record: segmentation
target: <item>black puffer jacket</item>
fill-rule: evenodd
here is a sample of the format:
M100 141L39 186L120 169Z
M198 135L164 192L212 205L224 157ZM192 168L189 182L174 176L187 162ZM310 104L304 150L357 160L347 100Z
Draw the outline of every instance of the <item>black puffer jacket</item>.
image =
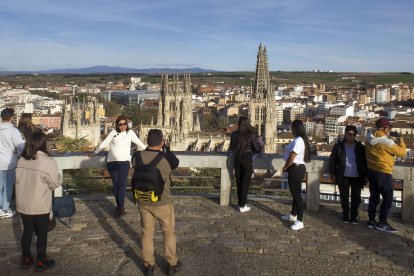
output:
M341 140L335 144L330 156L330 174L335 176L338 184L343 181L346 163L345 141ZM360 178L365 178L367 170L367 162L365 154L365 146L359 141L355 141L355 154L357 166L358 173Z

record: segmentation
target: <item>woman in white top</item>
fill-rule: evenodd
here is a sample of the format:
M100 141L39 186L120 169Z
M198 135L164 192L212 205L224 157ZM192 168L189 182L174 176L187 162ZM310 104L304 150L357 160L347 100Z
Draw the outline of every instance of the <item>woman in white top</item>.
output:
M304 204L301 195L301 185L306 173L305 162L310 162L310 155L309 142L302 120L294 120L292 123L292 133L295 138L287 147L284 157L285 163L282 171L288 173L288 183L293 199L292 208L291 212L281 217L284 220L294 222L294 223L291 227L292 230L299 230L304 227L303 220Z
M125 200L127 178L130 167L130 153L131 143L136 144L142 151L146 148L145 144L138 138L134 131L130 130L127 122L127 118L121 115L116 120L116 130L112 130L105 139L90 156L94 156L104 149L110 144L107 160L107 168L110 174L113 183L115 199L116 199L116 214L120 216L125 214L124 204Z

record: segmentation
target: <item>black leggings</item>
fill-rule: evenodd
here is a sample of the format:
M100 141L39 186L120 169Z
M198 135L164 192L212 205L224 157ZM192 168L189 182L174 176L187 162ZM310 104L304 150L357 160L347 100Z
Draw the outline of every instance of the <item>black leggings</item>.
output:
M342 181L337 181L340 194L341 204L343 212L343 219L347 221L350 217L352 221L353 220L357 219L358 215L358 210L361 200L361 192L363 185L364 178L354 177L344 177ZM351 210L349 207L349 191L351 188Z
M301 195L302 183L306 173L306 168L304 164L298 165L292 164L288 169L288 182L291 193L293 198L292 209L291 214L298 217L296 218L300 221L303 221L304 205L303 200Z
M253 171L252 156L252 152L247 152L239 155L237 153L235 156L235 175L237 187L238 203L239 207L244 207L247 202L247 197L251 180L251 176Z
M48 214L36 215L29 215L21 214L22 219L23 223L23 233L21 239L22 252L22 256L25 257L31 256L31 244L32 240L33 232L35 232L37 236L36 249L37 247L37 260L46 260L47 237L47 233L49 217L49 212Z

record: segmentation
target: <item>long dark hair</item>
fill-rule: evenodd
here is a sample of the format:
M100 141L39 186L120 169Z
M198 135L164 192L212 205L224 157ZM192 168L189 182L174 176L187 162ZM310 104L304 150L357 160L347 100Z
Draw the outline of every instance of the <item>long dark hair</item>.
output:
M36 127L34 125L32 122L32 114L28 113L23 113L20 118L18 124L18 129L21 130L24 128L28 128L34 131Z
M128 123L128 119L125 116L121 115L117 117L115 124L116 129L117 133L120 133L121 132L118 124L119 124L120 121L125 120L125 121L127 125L126 133L127 132L130 130Z
M307 163L311 162L310 161L310 151L309 140L306 134L306 131L304 126L302 120L294 120L291 125L292 125L292 132L294 137L300 137L304 140L305 148L304 161Z
M32 114L28 113L23 113L20 118L18 124L18 128L19 130L23 135L26 141L27 140L28 140L32 134L32 133L36 131L37 129L33 123L32 122Z
M236 151L237 154L240 154L244 152L250 147L251 147L251 141L252 137L255 133L255 132L254 128L250 125L248 118L242 116L239 118L238 127L238 137Z
M22 157L23 157L27 160L36 160L37 158L37 151L41 151L49 155L47 148L47 136L42 132L38 131L33 133L30 138L26 141L24 149L22 153Z

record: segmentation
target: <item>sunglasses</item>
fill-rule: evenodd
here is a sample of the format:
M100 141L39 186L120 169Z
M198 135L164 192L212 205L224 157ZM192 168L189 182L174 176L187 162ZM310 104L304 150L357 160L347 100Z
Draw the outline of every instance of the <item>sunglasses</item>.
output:
M126 126L128 124L126 123L119 123L118 126Z
M352 132L348 132L347 135L350 136L356 136L357 134Z

